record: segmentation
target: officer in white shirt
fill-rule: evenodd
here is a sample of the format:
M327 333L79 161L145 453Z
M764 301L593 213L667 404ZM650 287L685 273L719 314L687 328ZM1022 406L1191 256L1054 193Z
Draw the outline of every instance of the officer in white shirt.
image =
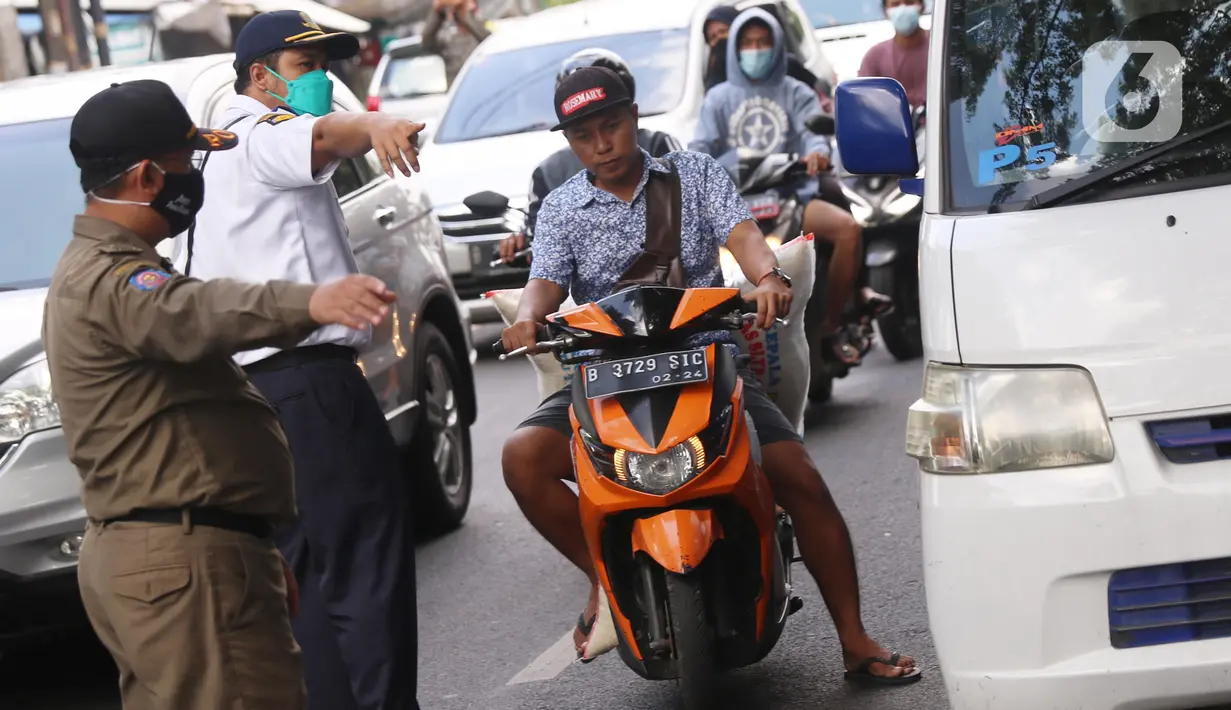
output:
M235 356L258 388L277 410L294 456L299 521L279 536L279 545L301 584L301 612L293 627L303 652L310 707L316 710L416 710L417 629L413 542L406 482L398 450L379 405L357 363L357 351L370 341L370 331L329 325L290 350L260 349ZM325 72L329 61L351 58L359 51L358 39L343 33L326 33L303 12L281 11L257 15L236 38L236 93L221 123L240 138L240 149L210 157L203 168L209 196L190 234L181 269L199 279L226 277L257 283L278 279L306 283L324 283L358 271L331 176L341 160L376 151L388 173L417 171L417 135L424 125L384 114L331 114L333 83Z

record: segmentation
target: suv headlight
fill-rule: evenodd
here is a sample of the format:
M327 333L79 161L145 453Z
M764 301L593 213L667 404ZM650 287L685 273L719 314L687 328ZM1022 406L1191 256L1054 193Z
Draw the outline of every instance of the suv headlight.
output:
M0 445L14 443L35 432L60 426L61 422L58 405L51 388L51 380L46 360L39 360L19 370L0 384Z
M1114 448L1103 407L1089 372L1078 368L972 368L929 363L925 374L923 397L909 408L905 452L918 460L925 471L941 474L988 474L1106 463L1114 459Z

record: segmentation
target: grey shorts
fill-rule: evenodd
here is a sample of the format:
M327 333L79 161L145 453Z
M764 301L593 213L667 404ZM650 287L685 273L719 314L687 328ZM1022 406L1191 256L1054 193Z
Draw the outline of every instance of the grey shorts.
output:
M739 373L744 383L744 407L752 420L761 446L788 441L802 442L802 438L778 408L763 391L752 373L742 369ZM569 411L572 401L571 389L567 386L543 400L535 411L516 428L539 427L551 429L571 438L572 432Z

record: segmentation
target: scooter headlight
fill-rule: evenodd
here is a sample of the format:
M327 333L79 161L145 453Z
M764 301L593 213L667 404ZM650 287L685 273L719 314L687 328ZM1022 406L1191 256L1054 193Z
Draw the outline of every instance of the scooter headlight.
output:
M622 485L651 494L663 495L680 487L691 480L717 458L725 454L730 440L733 407L728 405L711 423L706 429L673 448L659 454L643 454L607 446L582 429L580 439L591 463L598 474Z
M659 454L641 454L621 449L617 450L614 459L616 476L619 482L632 488L656 495L663 495L681 487L706 466L706 453L700 439L694 436L685 442Z

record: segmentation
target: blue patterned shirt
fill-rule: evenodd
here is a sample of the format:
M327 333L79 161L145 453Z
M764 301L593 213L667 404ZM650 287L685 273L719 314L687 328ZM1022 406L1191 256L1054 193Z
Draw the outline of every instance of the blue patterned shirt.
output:
M650 170L665 173L669 171L642 151L646 169L630 203L594 186L587 171L580 172L548 195L537 218L530 278L548 280L568 290L577 304L592 302L612 294L623 273L641 253L646 233L646 205L645 190ZM727 172L707 154L679 150L664 157L675 164L681 184L681 260L689 288L724 286L718 251L736 225L754 217ZM714 342L735 343L730 333L721 331L700 336L693 341L698 345Z

